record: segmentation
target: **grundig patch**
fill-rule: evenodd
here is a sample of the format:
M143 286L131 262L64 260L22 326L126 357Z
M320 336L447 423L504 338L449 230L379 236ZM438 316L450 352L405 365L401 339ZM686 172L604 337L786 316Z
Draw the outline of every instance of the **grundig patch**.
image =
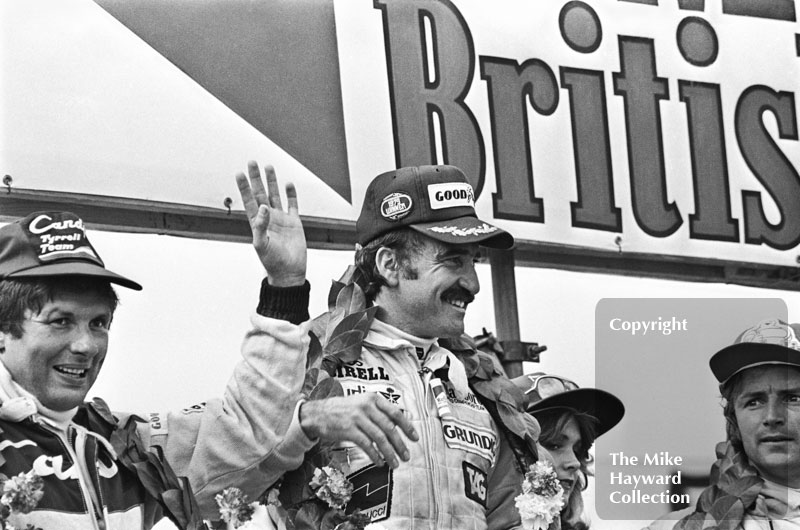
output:
M411 211L413 206L413 202L410 196L404 193L393 193L388 195L382 200L380 208L381 215L386 219L392 221L397 221L407 216Z
M444 418L442 421L442 428L446 444L451 448L461 450L478 455L494 463L497 450L497 436L493 430L480 427L460 421L454 418Z

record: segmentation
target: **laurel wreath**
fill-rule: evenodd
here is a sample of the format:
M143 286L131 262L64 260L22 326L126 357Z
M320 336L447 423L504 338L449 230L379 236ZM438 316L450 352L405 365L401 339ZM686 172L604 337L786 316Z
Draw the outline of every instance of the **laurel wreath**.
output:
M676 530L735 530L741 527L746 512L754 506L764 483L754 467L749 464L743 452L736 450L731 442L719 442L715 449L717 460L712 466L710 477L710 485L701 493L694 512L678 521L672 529Z
M377 311L377 306L367 307L367 300L361 287L354 281L355 270L351 265L339 281L333 281L328 297L329 311L313 321L303 392L309 401L345 395L341 384L333 377L339 367L358 360L361 355L363 341L369 331ZM489 355L476 349L472 339L465 335L459 338L447 340L440 339L439 344L454 353L464 365L471 389L493 417L504 433L514 451L521 477L537 459L536 443L540 430L537 422L522 411L524 397L519 389L506 378ZM367 517L357 511L345 515L345 507L333 507L319 499L311 485L316 471L331 464L331 447L321 444L307 454L303 463L299 468L284 475L281 481L262 496L263 504L270 497L290 530L332 530L337 529L362 530L369 521ZM274 490L278 491L277 502L274 502Z

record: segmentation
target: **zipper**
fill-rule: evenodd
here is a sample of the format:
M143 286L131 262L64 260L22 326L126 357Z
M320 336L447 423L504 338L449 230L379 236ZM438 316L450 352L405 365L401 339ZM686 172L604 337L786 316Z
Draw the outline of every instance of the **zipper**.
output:
M79 463L77 453L70 444L70 431L75 432L71 425L66 433L59 430L44 423L39 423L43 428L55 435L65 452L73 460L73 465L77 467L78 471L78 481L85 504L93 523L94 530L104 530L105 523L100 524L99 521L103 519L98 513L90 492L87 487L83 473Z
M76 459L76 463L81 471L81 478L91 482L92 478L85 457L86 440L87 436L86 432L73 426L70 426L76 437L75 452L77 457L80 458L83 465L82 469ZM103 512L102 499L100 498L99 483L98 488L94 488L97 495L97 502L101 504L98 507L95 503L95 498L91 495L91 491L88 491L90 501L92 505L92 509L94 516L95 527L100 530L104 530L106 526ZM84 468L88 477L83 477ZM100 450L98 443L96 451ZM94 487L93 483L90 487ZM89 486L86 486L87 491ZM81 483L83 486L83 479ZM78 449L81 449L79 453Z
M421 442L429 442L423 444L423 449L428 467L431 473L431 479L429 482L429 496L431 520L436 522L436 528L443 526L439 522L439 515L437 507L437 501L435 492L440 481L433 456L433 445L435 440L432 433L429 425L429 421L432 416L429 411L429 402L428 385L426 379L431 378L432 372L429 368L422 366L422 368L417 370L420 377L416 381L413 390L415 394L415 399L421 412L423 429L425 437ZM413 353L409 353L410 360L415 364L415 368L419 365L419 361Z

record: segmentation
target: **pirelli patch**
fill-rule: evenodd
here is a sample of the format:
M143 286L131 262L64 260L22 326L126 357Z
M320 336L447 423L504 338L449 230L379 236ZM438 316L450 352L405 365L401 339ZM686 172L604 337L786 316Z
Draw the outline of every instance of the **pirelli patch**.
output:
M461 450L478 455L494 463L497 449L497 436L493 430L484 428L471 424L460 421L454 417L442 419L443 432L446 444L451 448Z
M462 464L464 479L466 497L478 503L485 508L487 499L487 474L475 466L465 461Z

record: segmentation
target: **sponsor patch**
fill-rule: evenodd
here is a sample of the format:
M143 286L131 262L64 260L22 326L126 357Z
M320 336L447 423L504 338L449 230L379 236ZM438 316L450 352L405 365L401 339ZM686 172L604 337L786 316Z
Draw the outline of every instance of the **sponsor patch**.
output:
M182 413L184 414L201 413L205 411L206 407L206 402L201 402L201 403L182 409Z
M475 466L465 461L462 464L464 479L466 497L478 503L485 508L487 497L487 474Z
M347 477L353 485L353 491L351 499L347 504L346 513L350 514L356 509L369 516L372 523L389 518L391 511L391 505L393 481L393 470L388 466L378 467L374 464L351 474Z
M388 195L382 200L380 208L381 214L385 219L392 221L397 221L407 216L411 211L413 206L413 202L410 196L404 193L393 193Z
M485 411L486 409L472 392L470 392L462 398L458 397L451 383L447 381L446 388L447 396L448 400L452 405L463 406L475 411Z
M148 417L151 432L151 436L160 435L164 435L168 434L167 413L161 413L155 412L157 413L149 413Z
M37 248L39 261L44 262L66 258L87 259L99 264L103 264L86 238L83 221L74 215L66 213L54 213L50 214L41 214L32 219L26 228L30 242Z
M465 423L453 417L452 418L443 418L442 423L444 437L448 447L465 451L482 457L494 463L497 449L497 436L492 430Z
M391 403L399 406L400 402L401 394L397 393L395 389L391 387L387 387L385 391L379 391L378 393L381 395Z
M484 223L480 226L476 227L463 228L451 225L447 226L436 226L428 228L428 230L438 233L447 234L460 237L467 237L479 235L490 234L498 230L500 228Z
M455 207L474 207L474 193L471 185L463 182L453 182L451 183L440 183L428 185L428 192L431 209L436 210Z
M357 360L348 364L337 367L335 377L340 378L345 378L356 379L366 381L389 381L389 377L383 367L365 367L362 361Z
M375 382L363 382L346 380L340 380L345 396L355 395L370 392L377 393L391 403L402 407L402 395L396 387L390 384Z

